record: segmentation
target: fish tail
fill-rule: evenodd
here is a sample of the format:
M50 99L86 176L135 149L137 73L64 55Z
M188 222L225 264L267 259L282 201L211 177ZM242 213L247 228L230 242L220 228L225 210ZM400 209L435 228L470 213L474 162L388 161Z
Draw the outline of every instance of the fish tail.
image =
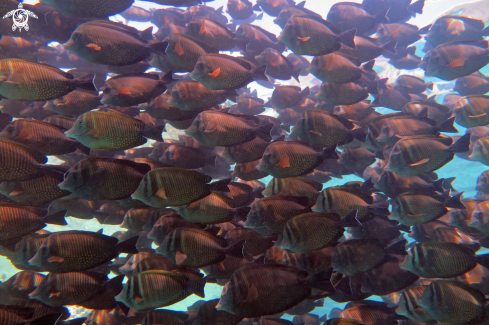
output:
M223 251L226 255L232 256L240 258L243 258L244 255L243 252L244 245L246 241L247 240L243 239L225 248Z
M228 186L232 179L231 178L227 178L208 184L207 185L208 189L212 191L227 192L229 192L229 190Z
M380 202L378 203L369 205L368 208L368 209L372 214L379 215L389 215L390 213L389 208L388 210L389 204L388 202Z
M387 7L380 11L375 15L375 19L377 23L389 23L390 21L387 15L390 9L390 7Z
M134 236L124 241L120 242L116 245L116 250L122 253L133 254L137 254L138 252L137 248L136 247L137 241L138 243L139 236Z
M162 56L166 56L166 50L168 46L168 42L166 41L162 41L164 42L159 42L148 45L148 49L155 54Z
M67 225L67 223L65 219L65 217L67 210L63 210L50 215L49 215L44 218L44 222L46 223L58 225Z
M95 75L93 74L87 74L78 78L71 80L75 87L91 91L97 91L96 87L94 86L93 82Z
M391 53L393 54L397 54L396 48L398 43L398 40L393 40L391 41L386 43L381 46L385 52Z
M163 142L162 133L163 133L165 129L165 125L164 124L140 132L141 135L146 138L154 140L159 142Z
M465 205L460 201L463 192L462 192L458 194L452 197L451 197L445 201L445 206L448 207L458 209L466 209Z
M247 217L248 214L251 209L251 207L239 207L241 208L236 208L232 210L234 215L234 219L238 221L246 221Z
M298 70L293 70L291 73L291 75L296 81L300 83L299 77L300 75L301 69L296 69Z
M479 264L485 267L485 268L489 268L489 254L484 254L482 255L476 255L475 257L475 261Z
M236 102L237 98L235 97L239 96L239 95L236 90L232 89L233 90L226 90L224 93L224 94L226 97L228 99L234 102Z
M177 81L177 80L172 78L173 73L174 72L170 71L166 73L160 78L160 82L164 84L172 83L173 82Z
M119 293L122 289L123 285L122 283L125 277L125 275L119 275L113 278L112 278L102 285L102 288L108 291L115 292Z
M468 152L470 149L470 139L471 135L470 133L466 133L465 135L460 138L448 148L454 153L461 152Z
M206 277L203 278L195 281L191 281L188 283L188 287L187 287L190 292L202 298L205 298L205 294L204 289L206 282Z
M459 132L454 126L455 117L453 117L448 119L442 123L436 126L436 130L440 132L458 133Z
M268 77L265 75L266 69L266 65L261 65L251 70L250 73L251 73L254 80L260 80L269 81Z
M351 48L356 49L356 46L354 42L354 38L356 34L357 30L355 29L350 29L340 34L340 42Z
M270 133L274 125L273 123L267 123L267 124L256 126L253 131L255 135L260 137L261 138L266 141L271 141L272 139Z
M413 3L408 6L409 10L415 13L421 14L423 13L423 9L425 1L426 0L419 0Z

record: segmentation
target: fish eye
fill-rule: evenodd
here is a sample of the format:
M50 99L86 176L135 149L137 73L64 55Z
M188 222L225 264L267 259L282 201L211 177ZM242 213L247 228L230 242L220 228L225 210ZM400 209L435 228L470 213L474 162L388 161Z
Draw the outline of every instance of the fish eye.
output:
M103 94L107 94L110 93L111 89L106 87L105 89L104 87Z
M77 32L75 32L74 34L73 32L72 39L76 41L80 39L81 37L81 33Z
M83 121L81 119L77 121L78 125L82 125L83 123Z

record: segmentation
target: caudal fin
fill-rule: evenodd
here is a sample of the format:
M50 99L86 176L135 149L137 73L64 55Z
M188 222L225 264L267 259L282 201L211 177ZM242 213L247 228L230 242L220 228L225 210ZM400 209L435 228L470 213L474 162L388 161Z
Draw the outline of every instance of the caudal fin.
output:
M244 257L243 251L243 247L246 241L247 240L243 239L225 248L223 251L226 255L242 258Z
M250 73L252 74L252 78L256 81L256 80L260 80L269 81L268 77L265 75L266 69L266 65L261 65L251 70Z
M398 40L393 40L391 41L386 43L381 46L385 52L387 52L393 54L397 54L396 47L398 43Z
M471 149L469 148L470 144L470 139L471 135L470 133L466 133L465 135L460 138L448 148L453 152L457 153L458 152L467 152Z
M230 191L228 187L229 183L233 180L231 178L227 178L208 184L207 185L209 190L213 191L224 192L228 192Z
M87 74L77 78L70 81L75 85L76 88L86 89L84 90L93 91L97 91L96 87L95 87L93 82L95 75L93 74Z
M188 284L188 290L194 294L202 298L205 298L205 294L204 289L206 283L206 279L205 277L195 281L190 281Z
M65 217L67 210L63 210L47 216L44 218L44 222L46 223L58 225L67 225L67 223L65 219Z
M124 241L120 242L116 245L116 250L122 253L133 254L137 254L138 252L137 248L136 247L137 241L138 243L139 236L134 236Z
M271 141L272 139L271 135L270 133L274 125L273 123L267 123L267 124L256 126L253 131L255 135L260 137L261 138L266 141Z
M463 193L464 192L462 192L458 194L452 197L451 197L445 201L445 206L450 208L461 209L466 209L465 205L460 200Z
M356 34L357 30L355 29L350 29L340 34L340 42L351 48L356 49L356 46L354 42L354 38Z
M162 41L164 42L159 42L153 43L148 46L149 50L154 53L161 56L166 56L166 50L168 46L168 42L166 41Z
M326 148L321 152L319 154L320 158L325 159L339 159L338 153L336 151L336 145L334 145Z
M436 126L436 130L440 132L457 133L459 132L454 126L455 117L451 117L453 118L450 118L440 124Z
M143 137L154 140L159 142L163 142L162 133L163 133L165 129L165 125L160 125L143 131L140 132L140 133Z

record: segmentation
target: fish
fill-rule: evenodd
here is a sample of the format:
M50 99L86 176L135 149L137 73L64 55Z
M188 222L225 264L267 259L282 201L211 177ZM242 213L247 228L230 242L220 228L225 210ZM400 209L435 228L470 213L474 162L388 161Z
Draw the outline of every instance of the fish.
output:
M143 202L150 206L159 208L171 206L184 206L210 195L212 190L219 191L229 191L226 185L230 183L230 179L225 179L209 184L212 179L211 177L200 173L196 171L173 167L160 168L147 172L141 180L137 189L131 196L132 198ZM178 186L175 184L186 184L186 186Z
M360 66L360 61L355 58L343 53L338 54L334 53L330 53L322 56L315 56L312 61L308 71L322 81L340 84L356 81L362 77L362 73L366 70L372 71L372 68L376 61L370 61L361 67Z
M365 141L365 131L361 128L357 127L355 130L355 125L350 121L337 115L321 110L312 109L303 113L292 129L292 135L312 146L319 146L323 147L337 145L343 145L357 139L363 142Z
M168 258L174 265L197 268L217 263L225 259L227 255L238 257L243 257L242 252L244 240L229 245L225 239L216 236L204 230L189 228L177 228L166 236L162 243L155 252Z
M425 83L423 79L414 76L408 75L400 75L395 82L395 88L403 92L414 94L419 94L424 92L428 90L433 90L433 82L429 82Z
M244 118L238 115L216 111L203 111L197 116L190 127L184 132L193 137L202 144L208 146L222 146L226 147L235 146L252 140L258 136L262 138L266 141L271 139L270 133L273 126L272 123L257 125L255 118Z
M186 271L180 270L172 271L150 270L133 275L124 286L122 292L114 298L135 310L148 310L173 304L184 299L191 294L195 294L203 298L205 297L204 292L205 279L201 273L196 273L192 271Z
M170 98L168 98L168 104L179 108L186 111L200 112L206 110L221 104L228 99L235 101L238 94L235 90L211 90L207 88L199 82L191 80L192 81L180 81L173 85L171 89Z
M107 18L107 17L121 12L125 10L131 6L134 0L113 1L102 3L90 0L74 4L67 4L62 1L56 0L42 0L42 3L48 5L65 14L71 16L75 17L90 18Z
M160 78L156 75L152 74L142 74L120 75L111 78L106 81L103 88L101 88L103 95L100 101L102 104L128 107L137 105L141 103L147 102L155 98L167 90L167 84L173 82L172 73L170 72Z
M54 112L61 115L72 115L77 116L82 114L92 109L94 109L100 106L100 101L101 97L95 92L78 88L66 95L48 102L42 107L45 109Z
M475 73L462 77L456 79L454 89L452 90L456 91L463 96L474 95L482 95L488 92L489 88L489 82L488 78L479 72L475 72Z
M420 306L420 301L424 291L428 286L426 285L415 285L408 288L402 293L398 307L396 309L396 313L417 322L421 322L432 321L433 319L424 308Z
M296 86L287 86L282 85L277 87L273 90L272 95L269 101L268 105L272 105L274 108L279 109L293 108L302 102L306 97L310 95L310 91L309 86L301 90L301 88ZM267 103L264 105L267 106Z
M165 51L168 44L165 42L159 42L151 44L145 39L139 35L138 30L123 24L107 21L100 21L96 20L87 22L78 26L73 32L69 40L62 44L64 48L73 52L82 58L94 64L104 64L116 66L125 66L134 64L146 59L153 53L161 55L165 55Z
M280 178L300 176L308 173L323 163L324 159L337 159L336 146L330 146L319 152L314 148L303 142L297 141L275 141L269 145L263 154L261 161L257 166L257 169L266 172L271 176Z
M225 285L219 302L215 309L226 311L236 315L249 318L278 313L286 310L311 295L311 288L317 287L331 291L331 284L324 281L313 281L314 276L308 277L307 272L298 269L293 267L278 265L248 265L236 270L229 282ZM294 295L289 295L289 290L294 290ZM268 290L273 290L274 294L270 295Z
M293 51L296 55L311 55L315 56L328 54L340 49L342 44L355 48L354 40L353 39L356 33L356 29L351 29L343 32L331 23L320 18L308 16L292 16L287 22L277 39L282 42Z
M75 79L72 75L52 66L40 63L32 62L20 59L4 59L0 61L0 97L12 100L41 101L54 99L68 94L78 88L92 91L96 91L92 81L94 76L93 74L88 74Z
M241 179L246 181L250 181L263 178L268 176L268 173L258 170L257 167L261 160L257 160L252 162L246 163L236 163L235 167L231 176L240 178Z
M366 99L369 95L367 89L364 87L354 83L349 83L339 84L323 82L320 87L319 91L316 95L317 98L325 102L330 105L336 106L341 105L352 105L360 102Z
M343 235L344 230L343 226L353 227L361 225L356 220L356 210L353 213L343 219L337 214L312 212L298 215L288 220L284 227L282 236L280 236L275 244L277 247L297 253L306 253L310 251L323 248L327 246L334 245Z
M341 29L341 31L346 31L351 29L355 29L357 34L364 34L372 30L376 24L386 21L390 22L386 16L388 12L387 8L380 11L374 15L370 14L365 6L361 4L345 3L337 3L332 6L327 15L326 19L337 27Z
M129 198L132 193L136 191L144 175L152 169L149 165L136 163L128 160L107 158L99 158L91 157L81 161L73 166L70 170L66 172L63 182L58 184L59 189L70 191L74 197L90 200L115 200Z
M483 294L479 291L462 282L452 281L437 280L431 282L428 287L424 291L421 297L419 305L426 310L433 319L439 321L448 321L454 324L467 324L471 322L477 322L484 318L485 314L483 300L484 302ZM460 306L462 313L453 313L454 304L454 296L456 301L464 301L465 303ZM463 318L459 316L464 315Z
M266 110L264 106L265 102L263 99L252 97L248 97L240 96L236 103L236 109L241 113L245 115L256 115L265 112Z
M87 308L106 309L115 308L114 294L122 290L122 281L124 276L120 275L109 280L105 274L85 271L86 272L51 273L44 277L40 284L29 294L29 298L38 300L50 306L56 307L67 305L79 305Z
M447 196L440 196L439 194L431 192L424 193L420 191L421 192L406 192L401 194L396 197L392 212L389 219L399 221L402 225L410 226L424 223L435 220L446 214L448 212L447 207L459 209L466 209L460 199L462 192L453 197Z
M20 204L40 207L53 201L69 195L70 192L58 188L58 184L63 180L64 173L67 169L63 168L52 167L51 171L48 170L49 166L46 166L42 176L31 180L16 182L0 182L0 192L11 200Z
M219 50L232 50L240 42L235 37L235 33L231 32L228 27L213 19L199 16L194 16L190 22L186 25L185 34L201 41L202 42Z
M68 137L76 140L90 149L117 150L129 149L143 144L147 142L147 138L163 142L161 134L165 125L161 125L151 128L147 128L144 122L124 115L114 110L108 112L98 111L90 111L78 116L73 127L63 133Z
M246 217L244 225L245 228L251 229L264 236L270 236L282 233L286 223L292 218L303 213L311 212L308 202L307 197L298 197L274 195L256 200L251 204L251 209Z
M136 244L138 237L133 237L120 243L116 238L104 235L99 233L87 231L75 231L64 231L50 234L42 243L37 250L36 254L27 262L31 265L39 267L43 270L53 273L60 273L82 271L104 264L117 256L121 253L137 253ZM78 243L76 246L69 244L74 241Z
M443 166L453 158L454 152L463 152L468 151L468 147L470 142L470 135L465 135L449 147L435 139L423 136L407 137L397 142L390 154L386 170L395 172L398 175L406 177L415 176L433 171ZM412 157L410 153L414 153Z
M455 122L460 125L467 128L478 126L483 126L487 125L486 120L486 114L485 110L487 106L489 100L489 96L481 95L470 95L463 97L458 101L453 110L455 117Z
M291 5L289 6L294 6L296 1L292 0L258 0L256 5L252 8L257 9L261 8L264 12L273 17L277 17L282 9L286 6Z
M342 242L335 246L331 264L334 270L348 276L353 276L370 270L376 267L382 263L388 255L389 252L396 252L405 254L404 248L405 240L403 241L395 242L392 246L385 248L375 239L353 239Z
M281 80L288 80L293 78L299 82L299 75L301 71L300 69L296 69L287 57L283 56L280 52L272 48L267 48L254 58L261 64L266 64L266 70L265 74L270 77Z
M425 39L434 47L445 43L469 40L480 40L483 36L487 36L489 33L489 29L484 28L484 23L480 20L469 17L450 15L445 15L440 17L431 25Z
M401 265L401 268L405 269L425 278L449 278L461 275L473 269L478 263L482 265L487 265L487 255L475 255L474 251L466 246L460 244L448 242L425 242L423 243L418 243L412 247L407 257Z
M246 60L223 54L206 54L200 56L197 61L194 68L190 73L190 77L196 80L209 89L214 90L236 89L245 86L254 81L259 80L269 81L265 74L266 70L266 65L253 66Z
M486 41L463 41L459 42L453 42L442 44L430 51L424 56L420 67L425 70L426 76L434 76L443 80L452 80L469 75L477 71L489 63L488 53L489 53L488 45Z

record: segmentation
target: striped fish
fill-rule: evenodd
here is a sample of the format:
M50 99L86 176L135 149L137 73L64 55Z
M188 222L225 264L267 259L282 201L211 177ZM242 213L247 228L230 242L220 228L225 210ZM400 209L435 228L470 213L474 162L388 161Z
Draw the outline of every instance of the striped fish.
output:
M70 74L63 71L55 67L44 64L32 62L20 59L5 59L0 61L0 96L13 100L20 100L41 101L55 99L63 96L78 88L96 91L92 81L95 75L89 74L76 79Z

